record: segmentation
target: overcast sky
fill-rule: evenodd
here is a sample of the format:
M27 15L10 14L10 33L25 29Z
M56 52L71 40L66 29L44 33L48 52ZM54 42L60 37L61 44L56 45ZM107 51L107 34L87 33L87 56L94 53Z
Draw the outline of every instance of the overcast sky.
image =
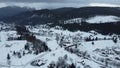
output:
M14 5L22 7L26 7L24 6L38 9L50 8L54 8L67 7L76 7L91 6L108 6L113 7L111 6L116 7L120 7L120 0L0 0L0 7L10 6L14 6Z
M120 0L0 0L0 2L44 2L48 3L52 2L56 3L54 2L58 2L61 3L59 2L66 3L72 3L70 2L74 3L72 2L77 3L79 3L77 2L82 3L84 2L85 3L97 2L102 3L109 3L120 4Z

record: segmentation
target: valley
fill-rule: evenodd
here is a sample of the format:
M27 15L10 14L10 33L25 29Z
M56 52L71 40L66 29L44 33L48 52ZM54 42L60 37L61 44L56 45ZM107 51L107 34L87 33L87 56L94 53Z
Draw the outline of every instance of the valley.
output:
M16 28L9 30L5 28L7 30L1 30L0 35L0 40L1 38L0 45L0 67L3 68L34 68L53 68L60 67L60 68L64 67L69 68L69 67L80 68L100 68L104 67L111 68L118 68L120 60L119 59L120 43L120 39L119 35L115 34L111 35L103 35L94 31L85 32L83 31L79 31L73 32L66 30L63 29L59 26L52 28L46 25L39 25L33 26L27 25L26 27L25 25L25 30L23 31ZM11 28L11 25L3 26L6 27ZM38 50L37 49L39 45L40 47L40 51ZM41 43L45 42L45 44L43 44ZM9 59L8 57L9 54ZM35 40L36 38L36 42Z

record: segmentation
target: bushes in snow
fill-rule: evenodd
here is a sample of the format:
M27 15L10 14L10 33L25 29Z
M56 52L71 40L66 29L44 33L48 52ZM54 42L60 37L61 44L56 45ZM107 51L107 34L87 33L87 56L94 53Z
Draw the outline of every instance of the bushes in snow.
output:
M41 59L37 59L39 60L32 61L31 64L33 66L40 66L45 65L47 60Z
M39 41L41 40L36 39L33 43L32 41L33 46L33 50L36 52L33 53L38 54L42 52L50 50L49 49L45 42Z
M25 45L24 49L30 52L30 54L32 50L33 51L35 55L36 53L36 55L42 52L50 50L46 44L46 43L39 40L40 39L35 39L37 40L34 40L34 42L29 42Z
M82 68L93 68L89 65L86 65Z
M49 50L49 49L45 42L42 41L38 39L37 40L33 33L29 32L30 31L25 28L27 27L16 26L16 31L17 29L18 34L20 34L20 35L19 39L22 40L22 39L26 40L32 44L32 50L34 51L34 55L35 53L36 55L42 52ZM31 44L27 43L24 48L26 48L24 49L30 51L30 45Z
M68 59L68 56L66 55L63 56L65 57L59 57L57 62L51 62L48 67L49 68L76 68L75 64L73 63L69 64L67 63Z
M87 41L94 41L89 37L88 37L84 40Z
M49 65L48 68L55 68L55 62L52 61Z
M66 63L66 59L63 57L59 57L57 62L56 65L57 68L68 68L70 66Z

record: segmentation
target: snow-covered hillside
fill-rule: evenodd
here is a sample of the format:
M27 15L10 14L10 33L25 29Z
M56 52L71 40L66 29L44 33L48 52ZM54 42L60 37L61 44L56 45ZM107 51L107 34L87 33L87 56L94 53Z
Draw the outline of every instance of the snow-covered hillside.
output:
M64 24L71 23L80 23L80 25L82 21L85 21L89 23L107 23L120 21L120 17L114 16L98 16L100 15L92 17L85 19L81 18L77 18L64 21Z
M21 36L16 30L8 30L10 31L2 30L0 32L0 40L1 38L0 45L0 68L58 68L99 68L103 67L108 68L118 68L119 66L119 60L120 42L119 38L120 39L119 35L113 34L115 35L103 35L97 32L93 31L86 32L80 31L73 32L66 30L61 29L60 27L58 26L60 29L56 28L49 28L49 26L43 25L39 25L35 26L26 26L26 29L30 30L28 35L25 31L23 35L21 32ZM34 47L34 45L37 47L37 46L41 46L40 50L44 50L36 54ZM43 46L42 44L44 41L50 50L45 51L44 49L45 43ZM34 38L25 39L24 37L29 37L30 33L32 33L32 37ZM25 32L27 35L24 36ZM38 49L39 51L39 47L35 49Z
M96 17L89 18L87 21L87 22L92 23L102 23L111 22L115 22L120 21L120 17L112 16L94 16Z

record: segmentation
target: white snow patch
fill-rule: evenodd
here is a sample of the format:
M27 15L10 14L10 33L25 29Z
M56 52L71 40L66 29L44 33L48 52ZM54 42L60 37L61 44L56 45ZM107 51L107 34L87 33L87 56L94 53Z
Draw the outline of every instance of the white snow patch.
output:
M111 22L115 22L120 21L120 18L115 16L94 16L96 17L92 17L87 20L88 23L102 23Z

